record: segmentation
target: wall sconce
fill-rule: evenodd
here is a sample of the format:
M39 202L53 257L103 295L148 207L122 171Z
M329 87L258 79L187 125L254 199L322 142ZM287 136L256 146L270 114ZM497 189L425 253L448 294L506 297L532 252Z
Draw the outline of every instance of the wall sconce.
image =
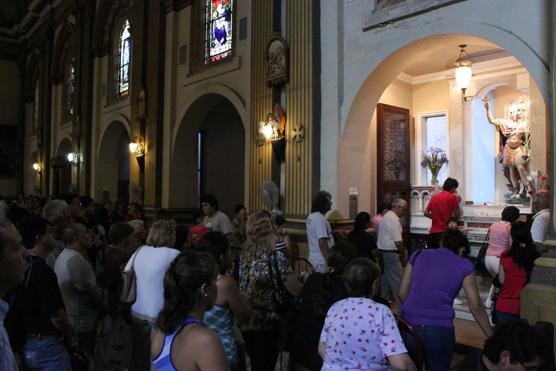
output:
M129 143L129 147L130 153L135 155L136 157L140 157L144 156L145 152L144 141L142 137L134 137L132 141Z
M34 162L32 165L33 170L39 174L43 173L42 172L42 165L38 162Z
M78 165L82 160L82 159L81 155L77 152L71 152L67 154L67 160L73 165Z
M460 49L460 53L457 60L454 64L456 68L455 69L455 76L456 82L462 91L465 96L465 91L469 86L471 82L472 76L472 63L469 59L469 54L465 50L466 44L459 45Z

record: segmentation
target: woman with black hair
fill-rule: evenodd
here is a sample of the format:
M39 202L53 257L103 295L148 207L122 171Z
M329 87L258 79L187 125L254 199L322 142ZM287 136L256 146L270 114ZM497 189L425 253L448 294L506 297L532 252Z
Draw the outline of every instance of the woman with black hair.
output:
M529 228L525 222L515 222L512 226L510 231L512 240L512 244L509 250L505 251L500 257L500 264L498 274L498 281L502 284L496 304L496 313L497 325L502 323L520 318L520 295L523 288L527 283L531 274L535 259L540 256L535 247Z
M349 296L342 280L343 267L357 256L356 246L348 242L340 242L333 246L327 261L328 271L324 273L315 272L310 275L305 283L300 295L301 301L299 320L300 325L294 337L290 357L293 361L292 369L296 371L307 370L320 370L323 362L317 351L320 333L328 310L334 303Z
M229 370L229 365L221 342L217 334L202 325L204 313L212 307L216 299L217 293L216 279L217 275L217 265L214 259L209 253L187 251L177 256L170 266L164 278L164 305L156 321L156 329L152 337L151 349L154 365L157 371L190 370L201 370L220 371Z
M357 247L357 256L370 258L375 261L377 261L377 255L378 255L376 242L374 238L369 234L366 231L369 225L371 219L369 213L365 212L361 212L356 215L353 230L349 232L347 239Z

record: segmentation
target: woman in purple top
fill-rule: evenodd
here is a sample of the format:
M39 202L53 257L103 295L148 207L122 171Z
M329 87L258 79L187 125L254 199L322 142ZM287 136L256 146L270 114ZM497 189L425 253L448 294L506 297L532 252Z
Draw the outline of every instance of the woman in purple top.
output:
M469 308L473 316L488 338L493 332L479 295L472 263L467 259L460 256L465 246L463 235L459 230L447 229L443 235L440 249L419 250L410 257L401 283L399 295L403 302L402 315L415 329L425 347L427 370L432 371L449 369L454 350L455 338L453 323L455 313L452 306L455 297L463 285L468 301ZM407 345L411 353L413 345L409 340Z
M342 276L346 288L350 297L337 302L328 310L320 337L318 349L319 353L323 359L322 371L345 370L389 370L393 368L397 370L416 370L415 366L409 357L401 337L394 317L389 308L372 300L373 288L380 271L377 265L367 258L357 258L348 264Z

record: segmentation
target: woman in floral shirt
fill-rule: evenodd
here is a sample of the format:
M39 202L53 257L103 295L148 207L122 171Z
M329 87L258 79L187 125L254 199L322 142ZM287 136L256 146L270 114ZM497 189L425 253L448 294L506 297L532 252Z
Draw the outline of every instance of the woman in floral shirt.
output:
M417 370L408 355L397 327L395 318L389 308L370 299L373 294L375 281L380 271L377 265L366 258L356 258L344 269L343 280L350 297L334 304L328 311L320 338L319 351L324 361L322 371L345 370Z
M251 369L259 371L274 370L279 351L275 346L275 338L273 330L273 321L276 316L272 296L273 291L277 286L277 281L271 282L271 276L275 279L281 278L289 291L295 294L299 292L300 286L282 253L275 253L275 235L268 212L258 211L249 216L246 227L247 240L244 249L244 254L240 257L239 270L240 292L248 301L252 309L252 314L248 321L239 325L245 340L246 349L251 361Z

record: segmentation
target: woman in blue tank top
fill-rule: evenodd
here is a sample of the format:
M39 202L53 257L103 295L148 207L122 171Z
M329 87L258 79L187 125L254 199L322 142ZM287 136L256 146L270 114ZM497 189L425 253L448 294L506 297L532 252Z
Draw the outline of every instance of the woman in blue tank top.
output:
M164 281L164 305L156 321L156 328L152 335L151 350L154 366L157 371L171 371L175 370L186 371L200 370L221 371L229 370L229 365L221 341L216 333L202 325L202 320L205 312L212 308L216 298L217 290L215 282L217 273L217 264L210 254L187 251L177 256L168 269Z

